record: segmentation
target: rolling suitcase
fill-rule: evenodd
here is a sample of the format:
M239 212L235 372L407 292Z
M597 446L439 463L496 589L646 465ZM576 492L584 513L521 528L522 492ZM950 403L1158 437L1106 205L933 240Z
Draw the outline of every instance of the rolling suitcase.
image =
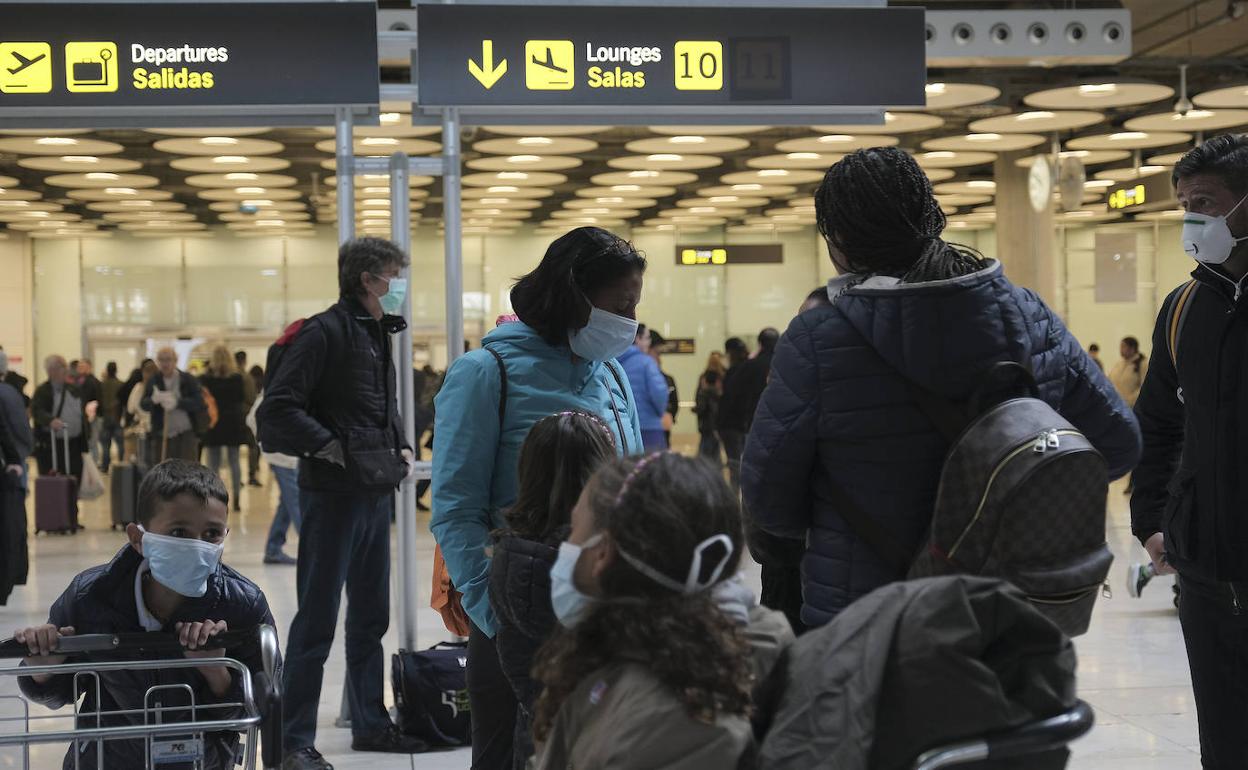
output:
M59 470L58 456L53 435L52 461L53 473L38 477L35 482L35 533L45 532L74 533L78 530L75 481L67 472L63 473ZM69 438L66 430L63 434L64 457L68 466L69 459Z
M111 525L112 529L119 529L137 520L137 500L139 486L148 467L145 460L145 440L136 440L135 454L128 454L124 462L115 463L110 470L110 503Z
M110 503L111 525L113 529L119 529L130 523L136 521L138 488L142 475L140 467L132 463L116 463L110 470Z

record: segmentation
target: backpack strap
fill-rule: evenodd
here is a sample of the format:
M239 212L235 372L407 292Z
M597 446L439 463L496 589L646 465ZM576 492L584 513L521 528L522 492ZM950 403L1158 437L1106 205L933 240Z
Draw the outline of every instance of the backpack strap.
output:
M849 526L851 533L866 544L900 578L905 578L913 561L913 554L908 553L875 519L852 499L838 483L831 481L826 488L830 495L837 512Z
M1186 322L1191 305L1190 300L1200 285L1199 281L1193 279L1184 286L1168 309L1166 319L1166 335L1167 349L1173 365L1177 369L1178 355L1182 329Z
M622 444L623 454L626 458L630 453L628 437L623 424L621 414L616 404L615 399L608 385L608 395L621 440ZM622 394L627 394L622 376L610 361L604 361L603 364L609 370Z
M500 433L504 429L509 386L508 377L505 364L501 355L493 348L487 345L483 348L495 358L499 370L500 378L499 424Z

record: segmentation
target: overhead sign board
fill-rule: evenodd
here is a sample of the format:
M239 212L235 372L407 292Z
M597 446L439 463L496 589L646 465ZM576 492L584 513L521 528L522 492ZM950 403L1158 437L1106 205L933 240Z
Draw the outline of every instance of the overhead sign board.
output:
M0 3L0 119L40 119L53 124L66 117L98 117L102 125L119 116L152 116L154 126L183 113L207 113L235 124L248 115L312 115L329 116L336 105L377 105L379 94L375 3L351 2L63 3Z
M631 106L696 107L767 106L819 107L920 106L925 104L925 28L922 8L723 8L518 5L513 6L451 5L418 5L418 46L414 61L420 106L457 106Z
M676 264L683 266L749 264L783 264L783 244L764 244L762 245L677 245L676 250Z
M1158 210L1177 206L1177 200L1169 170L1145 176L1139 179L1118 185L1110 189L1107 198L1108 207L1112 210L1128 212Z

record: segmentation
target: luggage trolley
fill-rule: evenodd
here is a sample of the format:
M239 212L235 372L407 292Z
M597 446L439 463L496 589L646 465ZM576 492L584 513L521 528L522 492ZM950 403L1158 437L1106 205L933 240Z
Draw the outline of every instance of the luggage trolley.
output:
M282 705L280 683L280 655L276 631L268 625L249 631L231 631L211 639L208 644L227 648L258 638L264 670L252 673L242 662L230 658L117 660L127 654L178 654L182 648L175 635L154 633L82 635L62 638L55 654L81 656L107 655L108 660L89 660L52 666L0 666L0 751L20 746L23 769L30 770L30 746L38 744L72 744L76 750L75 770L82 764L82 747L95 743L96 761L80 770L105 770L104 747L108 741L143 740L147 769L176 764L202 770L205 759L205 735L216 732L244 733L237 757L246 770L256 770L258 757L266 770L279 767L282 760ZM101 672L135 672L198 668L208 665L225 667L238 675L242 700L226 703L196 704L193 691L185 684L157 685L148 689L140 709L98 711ZM74 677L73 713L32 714L32 705L16 691L18 678L35 674L68 674ZM26 658L27 648L11 639L0 643L0 658ZM80 701L89 692L96 693L97 711L82 711ZM163 706L159 700L162 693L176 693L184 698L177 706ZM16 716L4 714L6 704L17 704ZM178 721L164 721L171 714L179 717ZM127 724L106 725L109 720Z
M1063 748L1090 731L1095 721L1093 711L1087 703L1079 700L1073 708L1059 715L1013 729L931 750L920 756L915 765L915 770L939 770L975 762L995 762L1036 755Z

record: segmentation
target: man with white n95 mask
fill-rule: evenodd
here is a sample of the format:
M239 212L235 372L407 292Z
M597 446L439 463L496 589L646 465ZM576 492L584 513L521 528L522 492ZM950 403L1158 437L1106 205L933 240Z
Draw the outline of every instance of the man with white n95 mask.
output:
M1135 407L1144 439L1144 455L1136 471L1132 511L1133 532L1145 546L1158 574L1179 573L1180 617L1186 642L1198 714L1203 767L1216 769L1248 767L1248 617L1248 483L1243 472L1248 442L1248 302L1244 295L1248 271L1248 135L1222 135L1189 152L1175 167L1174 178L1178 198L1185 211L1181 238L1184 251L1199 263L1190 282L1173 291L1162 306L1153 337L1153 360Z

